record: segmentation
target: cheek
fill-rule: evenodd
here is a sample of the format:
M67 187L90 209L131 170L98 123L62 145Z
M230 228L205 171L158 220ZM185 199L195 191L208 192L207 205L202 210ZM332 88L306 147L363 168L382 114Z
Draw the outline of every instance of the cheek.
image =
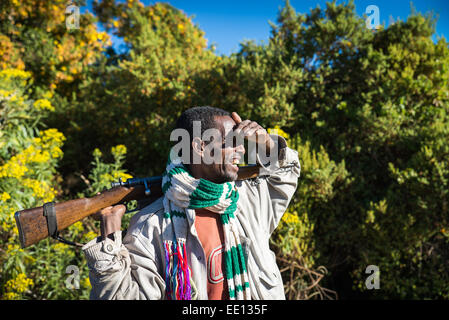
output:
M223 150L222 153L223 164L226 165L226 164L230 164L230 159L233 157L234 153L232 148L227 148Z

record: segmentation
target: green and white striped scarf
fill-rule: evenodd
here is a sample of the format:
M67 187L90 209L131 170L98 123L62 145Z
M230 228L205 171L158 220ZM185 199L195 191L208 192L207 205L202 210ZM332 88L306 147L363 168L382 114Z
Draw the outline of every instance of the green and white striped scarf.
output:
M223 226L225 245L224 259L225 263L224 277L227 282L230 300L251 300L247 269L242 247L237 229L235 214L239 195L234 182L228 182L221 184L217 184L204 179L195 179L180 161L176 159L168 162L167 166L162 178L162 189L165 196L163 201L164 209L164 216L162 230L162 235L165 249L166 271L165 279L166 283L166 299L181 300L192 300L191 279L191 271L187 263L186 238L188 230L187 209L205 208L220 215L220 220Z

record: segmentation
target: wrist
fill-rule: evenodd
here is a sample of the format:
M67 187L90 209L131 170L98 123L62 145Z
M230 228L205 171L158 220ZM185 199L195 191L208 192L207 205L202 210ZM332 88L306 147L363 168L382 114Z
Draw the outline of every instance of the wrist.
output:
M272 138L270 137L268 137L268 139L266 143L266 155L269 156L275 151L276 144Z
M271 137L269 137L266 144L267 150L271 151L275 146L276 145L274 141Z

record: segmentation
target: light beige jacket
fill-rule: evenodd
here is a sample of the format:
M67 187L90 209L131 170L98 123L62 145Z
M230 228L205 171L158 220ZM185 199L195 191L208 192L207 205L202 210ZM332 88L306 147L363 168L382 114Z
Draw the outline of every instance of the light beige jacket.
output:
M108 239L101 241L100 237L89 242L83 248L88 265L90 280L92 286L91 299L165 299L165 256L161 233L163 214L162 197L141 210L133 216L124 239L119 231L114 234L115 240ZM279 136L279 160L273 166L263 168L259 177L251 180L235 181L239 194L238 208L236 214L241 241L246 257L252 299L285 299L282 278L277 264L275 254L269 249L269 238L277 226L289 203L297 187L297 183L300 173L300 165L297 152L287 147L285 140ZM192 297L203 300L208 299L207 290L207 264L206 257L194 225L195 211L188 208L187 217L190 227L186 241L187 245L188 263L191 269L194 293Z

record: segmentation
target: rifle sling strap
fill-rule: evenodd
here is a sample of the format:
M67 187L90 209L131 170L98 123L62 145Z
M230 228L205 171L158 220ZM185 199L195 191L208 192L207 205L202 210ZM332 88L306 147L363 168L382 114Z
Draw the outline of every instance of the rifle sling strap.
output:
M81 247L84 245L79 243L70 241L61 237L59 235L56 216L55 203L53 202L48 202L43 205L43 214L46 218L47 222L48 232L49 236L63 243L79 247Z

